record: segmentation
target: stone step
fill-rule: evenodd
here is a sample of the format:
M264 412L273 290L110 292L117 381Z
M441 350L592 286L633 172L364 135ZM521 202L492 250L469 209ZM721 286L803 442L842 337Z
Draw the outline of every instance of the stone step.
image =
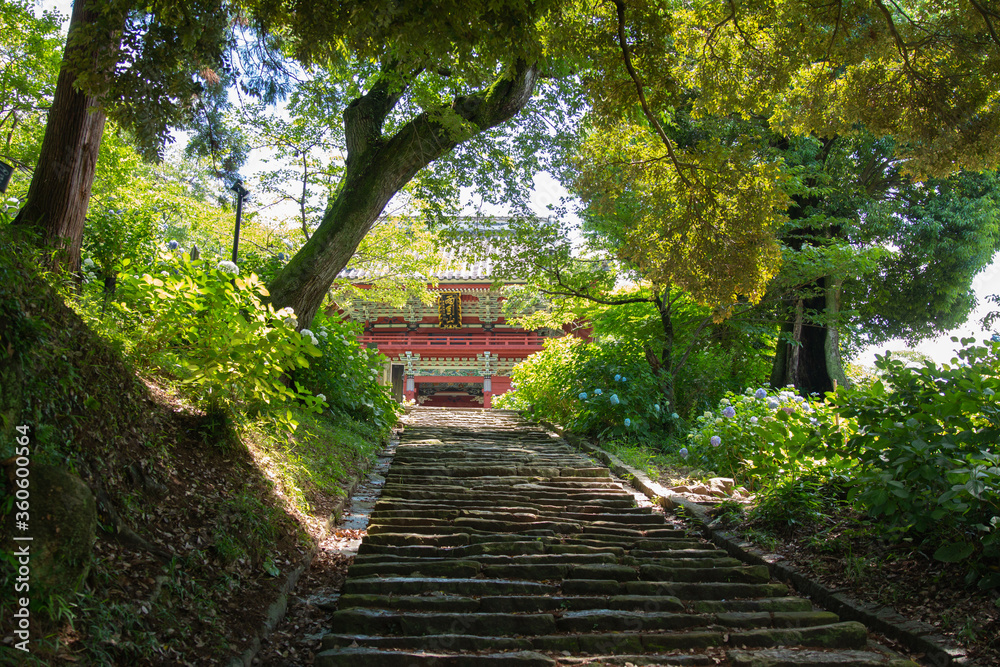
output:
M522 636L504 636L496 634L465 634L463 623L479 625L479 620L462 620L462 615L432 615L410 614L410 618L424 616L440 616L451 621L451 633L408 635L401 634L371 635L358 633L330 634L324 637L322 647L323 651L355 645L359 647L416 651L423 650L433 651L445 647L453 651L524 651L613 654L700 649L715 647L748 648L769 648L789 646L836 649L863 649L867 643L867 629L858 622L845 622L802 628L762 628L746 630L706 630L690 629L678 632L660 631L593 632L565 634L529 634ZM548 628L555 620L551 614L520 616L529 619L539 619L540 627ZM511 627L520 627L517 614L509 614Z
M573 511L548 511L525 507L504 507L506 508L480 509L438 508L434 509L385 509L377 508L371 513L372 520L403 520L450 521L458 517L492 519L514 521L547 519L590 521L605 521L618 523L663 525L667 521L660 515L650 515L648 509L635 507L617 509L612 512L604 510L587 512ZM677 536L684 535L684 529L670 528Z
M619 557L611 553L555 554L540 553L527 555L509 555L485 554L465 556L460 560L471 560L483 564L519 564L542 563L573 564L618 563ZM425 562L454 562L455 559L429 556L418 557L389 554L370 554L355 556L353 567L360 565L391 564L405 564L411 567ZM735 559L729 559L734 561L739 564Z
M906 659L865 651L854 650L840 651L821 651L782 648L757 651L735 650L728 651L726 655L732 667L918 667L918 663Z
M468 612L450 612L402 611L373 608L355 608L339 610L331 616L332 629L335 634L423 635L468 633L483 636L505 636L562 633L675 631L719 626L739 630L766 628L796 628L805 629L821 626L836 626L839 620L836 614L824 611L794 612L735 612L703 615L661 610L654 604L647 603L643 611L602 609L560 610L556 613Z
M487 502L473 495L455 500L433 498L427 499L393 499L382 496L375 509L382 510L419 510L423 509L442 510L482 510L491 509L512 504L510 499ZM641 509L634 507L634 499L627 500L619 499L614 501L590 500L585 499L580 501L539 503L521 500L516 503L517 508L553 512L572 511L585 513L589 512L626 511Z
M371 665L381 667L550 667L557 664L554 659L539 653L530 651L509 652L493 654L451 654L432 652L411 653L407 652L364 648L344 648L339 650L321 652L315 658L314 664L318 667L358 667L358 665Z
M556 465L546 466L538 464L530 466L490 465L484 463L480 465L457 465L446 467L429 467L417 464L404 465L392 471L386 476L387 482L391 480L404 479L408 476L446 476L455 478L468 477L534 476L547 477L610 477L610 472L607 468L595 467L560 467Z
M553 595L559 593L559 585L535 581L465 578L419 577L359 577L348 578L342 589L343 594L411 595L428 594L436 592L479 596L486 595Z
M674 596L645 596L631 595L601 596L572 596L552 595L540 597L511 595L470 597L460 595L402 596L363 594L344 594L338 600L338 609L358 607L420 611L453 612L521 612L525 613L593 609L684 611L695 614L751 613L758 612L793 613L812 612L812 603L803 598L787 597L735 600L698 600L683 602Z
M451 492L440 493L404 486L384 492L383 498L387 501L433 500L436 502L442 500L466 500L474 497L476 502L489 502L498 504L506 502L525 502L540 501L544 504L559 503L574 504L599 502L609 507L623 506L630 507L634 505L633 495L624 493L552 492L542 492L526 493L516 492L504 493L500 492L482 493L469 489L457 489Z
M342 595L338 601L338 609L346 609L354 607L462 613L478 612L485 613L530 613L590 609L657 609L663 611L684 612L685 606L679 599L667 596L621 596L599 597L559 596L484 596L477 598L461 596L412 596ZM806 611L810 608L808 601L804 601Z

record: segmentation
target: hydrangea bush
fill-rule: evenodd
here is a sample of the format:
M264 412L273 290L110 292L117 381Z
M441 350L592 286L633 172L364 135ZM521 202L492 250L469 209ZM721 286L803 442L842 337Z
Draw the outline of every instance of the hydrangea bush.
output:
M838 410L859 425L850 445L861 466L852 492L857 503L886 525L903 535L929 536L940 544L933 555L943 561L960 561L974 555L980 565L1000 560L1000 399L1000 342L976 346L973 339L964 339L965 346L951 364L937 365L930 360L915 368L887 355L876 360L882 378L865 391L839 389L834 398ZM1000 573L977 568L969 574L985 588L1000 586Z
M311 329L303 329L300 333L314 343L321 353L320 357L312 361L308 367L295 372L295 380L305 388L320 395L334 414L344 414L356 419L375 423L380 430L396 423L398 409L387 388L378 383L387 358L376 350L363 348L357 340L361 331L359 323L346 322L335 316L327 316L321 313L315 317Z
M670 421L680 419L662 400L656 380L649 368L641 344L634 342L589 343L575 337L564 337L547 341L544 349L515 366L512 376L516 389L497 398L494 405L499 408L529 410L534 417L559 423L578 433L605 438L635 437L642 438L658 432Z
M150 271L124 274L119 281L118 299L111 309L118 325L135 340L131 356L134 362L156 365L159 375L176 379L190 398L210 412L222 412L231 416L267 405L296 400L319 410L319 401L301 387L286 385L282 377L296 369L305 368L322 353L310 340L300 335L289 321L276 315L272 307L263 302L269 294L256 275L240 277L228 272L229 266L213 267L214 262L190 261L181 256L161 259ZM294 428L291 418L286 417L286 423Z
M802 397L793 388L777 391L761 388L751 388L740 394L728 392L715 410L705 412L696 419L688 436L689 461L693 464L737 479L749 488L758 490L784 479L820 469L834 470L851 466L847 441L854 428L853 421L841 418L827 403L814 397Z

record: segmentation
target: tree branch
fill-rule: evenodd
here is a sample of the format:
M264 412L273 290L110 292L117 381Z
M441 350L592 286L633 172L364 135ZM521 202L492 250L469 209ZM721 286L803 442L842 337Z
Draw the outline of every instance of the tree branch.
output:
M690 182L685 175L682 167L674 152L672 143L665 133L662 127L651 110L645 95L643 85L633 65L625 34L625 6L623 0L615 0L618 20L617 33L626 69L634 83L644 114L665 146L669 156L675 167L678 176L685 186L690 186Z
M1000 40L992 22L991 17L1000 20L1000 14L990 11L986 7L976 0L969 0L973 6L982 16L987 29L993 40L995 42L1000 46Z
M345 165L348 169L362 161L361 157L379 143L382 136L382 127L388 114L400 100L409 83L422 71L418 69L403 75L397 71L398 64L394 61L386 65L369 91L349 104L343 112L347 153Z

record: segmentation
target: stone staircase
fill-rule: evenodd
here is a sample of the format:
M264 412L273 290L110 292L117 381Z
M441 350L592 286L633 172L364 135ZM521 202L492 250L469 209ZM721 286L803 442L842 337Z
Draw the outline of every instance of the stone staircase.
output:
M349 573L316 665L323 667L361 667L613 665L724 665L754 667L915 665L869 645L866 627L814 608L808 600L791 595L786 585L771 581L766 567L745 565L652 508L650 503L560 439L508 412L417 409L409 417L365 538Z

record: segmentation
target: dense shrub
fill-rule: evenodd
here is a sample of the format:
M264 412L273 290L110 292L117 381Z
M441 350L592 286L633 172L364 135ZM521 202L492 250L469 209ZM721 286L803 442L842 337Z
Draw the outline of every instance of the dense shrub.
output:
M697 418L688 436L688 456L693 465L733 477L753 490L777 485L783 480L795 479L821 469L832 475L851 466L846 441L854 425L838 415L824 401L799 395L791 388L777 392L763 388L748 389L742 394L727 393L715 411L707 411Z
M217 268L204 260L189 261L182 257L164 256L153 269L157 274L135 272L123 275L119 283L119 298L113 307L114 324L131 339L130 354L137 366L175 380L184 393L207 412L233 416L244 410L256 410L266 405L298 400L319 409L320 402L310 394L284 382L283 376L297 368L304 368L321 353L313 343L296 332L292 320L275 313L271 306L262 302L268 293L256 275L241 277L233 274L231 265L220 263Z
M1000 405L1000 342L978 347L969 338L953 363L939 366L929 361L915 368L887 355L875 362L883 377L866 391L840 389L835 397L837 411L857 421L858 428L849 445L860 464L853 491L856 502L887 526L901 533L930 537L939 544L934 556L945 561L962 560L976 554L976 561L996 563L1000 555ZM983 578L983 585L1000 586L1000 575L994 572Z
M335 414L343 414L357 420L371 422L380 430L393 426L397 419L397 405L386 388L377 383L387 358L376 350L362 348L357 339L362 329L359 323L342 321L339 317L320 314L314 320L311 330L303 330L303 334L311 338L321 353L320 357L311 361L309 366L296 371L295 380L312 393L323 397Z
M652 375L641 345L635 342L590 343L573 337L564 337L547 341L544 350L533 355L515 367L511 376L517 389L498 398L495 405L502 408L529 410L534 417L559 423L579 433L605 438L633 436L642 438L660 432L672 417L668 406L663 404L656 380Z

